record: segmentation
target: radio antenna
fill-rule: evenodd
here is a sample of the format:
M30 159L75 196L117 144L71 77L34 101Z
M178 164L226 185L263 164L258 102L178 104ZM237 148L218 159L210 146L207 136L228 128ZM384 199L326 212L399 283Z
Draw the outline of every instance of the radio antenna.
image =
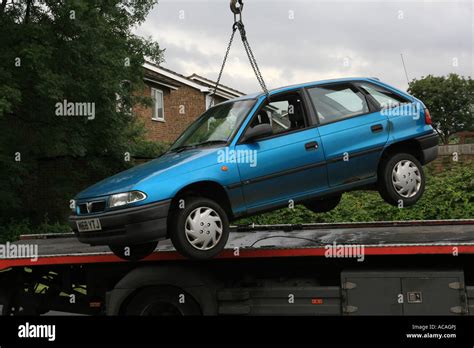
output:
M402 53L400 53L402 63L406 78L407 82L408 85L409 83L409 79L405 63L404 58Z

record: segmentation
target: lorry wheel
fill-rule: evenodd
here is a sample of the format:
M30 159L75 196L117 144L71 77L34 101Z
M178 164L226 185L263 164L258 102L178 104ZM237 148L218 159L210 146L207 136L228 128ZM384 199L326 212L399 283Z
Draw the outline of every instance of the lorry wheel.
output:
M384 160L379 174L378 185L379 193L384 200L390 204L400 207L404 207L414 205L421 197L424 191L425 185L425 177L421 163L412 155L405 153L398 153Z
M124 310L125 315L146 316L168 316L201 315L200 306L193 297L180 289L172 286L151 286L138 291L132 298Z
M143 244L132 245L128 246L124 245L119 246L115 245L109 245L110 250L118 257L125 260L130 261L138 261L148 256L153 253L159 243L156 241L152 242Z
M217 255L224 248L229 236L229 223L227 215L223 209L214 201L206 198L192 197L185 200L185 207L175 211L171 218L170 225L170 237L174 246L178 252L187 257L194 259L209 259Z
M319 199L315 199L307 202L304 202L304 206L315 213L323 213L328 212L334 209L339 203L341 199L342 195L338 195Z

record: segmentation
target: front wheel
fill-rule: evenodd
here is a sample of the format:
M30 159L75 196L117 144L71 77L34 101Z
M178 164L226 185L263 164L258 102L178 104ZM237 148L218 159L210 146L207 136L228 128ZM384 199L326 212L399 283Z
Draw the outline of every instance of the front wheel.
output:
M383 163L379 175L378 187L381 197L390 204L400 207L404 207L414 205L421 197L424 191L425 185L425 177L421 163L412 155L405 153L399 153L387 158Z
M183 255L192 259L209 259L217 255L224 248L229 236L229 222L226 212L214 201L206 198L196 197L186 198L184 208L176 210L171 218L170 225L170 237L175 248L179 252Z
M130 261L138 261L148 256L153 253L157 246L159 242L149 242L151 243L138 244L126 246L127 245L109 245L109 247L114 254L118 257L125 260Z

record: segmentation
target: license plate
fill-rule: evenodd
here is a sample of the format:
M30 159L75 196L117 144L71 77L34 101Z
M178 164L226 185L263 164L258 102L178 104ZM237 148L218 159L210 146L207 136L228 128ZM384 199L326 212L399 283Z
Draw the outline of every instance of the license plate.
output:
M98 218L95 218L91 219L86 219L78 221L76 221L76 224L79 232L83 232L98 231L102 230L101 224L99 219Z

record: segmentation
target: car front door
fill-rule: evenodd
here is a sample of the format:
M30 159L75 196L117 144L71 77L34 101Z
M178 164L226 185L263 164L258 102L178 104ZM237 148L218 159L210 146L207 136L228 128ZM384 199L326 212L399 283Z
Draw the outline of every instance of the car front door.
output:
M257 112L247 126L247 130L261 123L270 123L272 130L272 134L253 141L238 143L236 147L237 155L239 159L238 164L242 187L248 213L283 205L290 204L328 187L327 176L323 152L320 147L321 139L317 127L311 127L307 113L307 108L300 92L293 92L274 96ZM243 160L254 156L255 162Z
M319 129L322 144L327 162L328 180L331 187L362 181L376 176L379 158L388 140L388 118L377 109L373 100L357 87L350 83L333 84L310 87L307 91L315 109L320 124Z

